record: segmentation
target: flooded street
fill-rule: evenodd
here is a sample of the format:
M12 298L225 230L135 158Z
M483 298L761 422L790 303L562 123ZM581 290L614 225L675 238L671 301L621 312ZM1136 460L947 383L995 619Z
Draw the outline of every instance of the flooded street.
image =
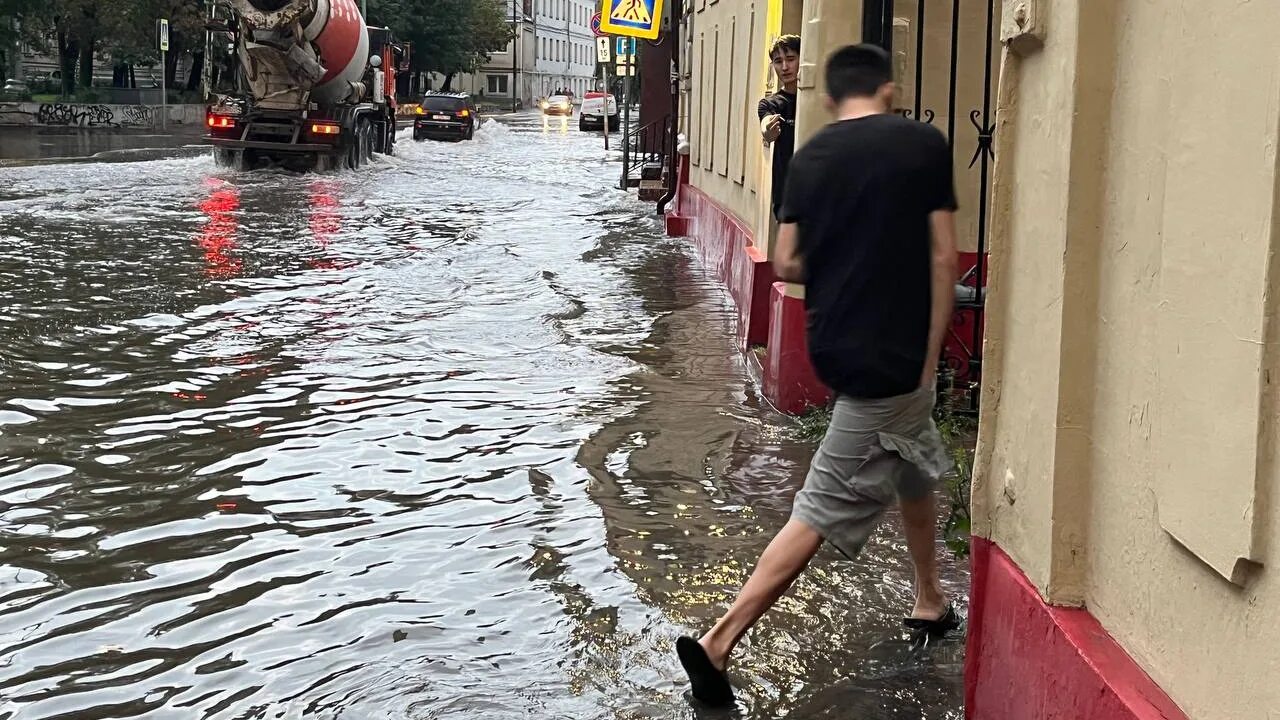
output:
M211 718L961 718L962 640L913 653L898 622L911 605L911 575L894 514L856 563L826 548L793 590L745 642L730 669L739 689L739 712L696 710L672 646L678 634L704 630L720 615L787 512L813 449L761 400L732 338L735 314L723 289L703 274L685 240L666 238L652 207L616 189L619 167L596 136L525 114L488 122L470 144L412 143L402 130L396 156L358 171L309 176L219 170L208 156L0 168L0 719ZM966 570L943 549L946 588L963 600Z
M146 160L161 157L180 155L190 156L208 153L207 149L197 147L203 131L201 126L174 127L171 131L161 131L106 128L0 126L0 168L37 161L41 162Z

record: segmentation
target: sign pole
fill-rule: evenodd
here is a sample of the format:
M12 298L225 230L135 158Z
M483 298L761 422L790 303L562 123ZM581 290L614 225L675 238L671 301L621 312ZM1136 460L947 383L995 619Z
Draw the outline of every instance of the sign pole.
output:
M608 123L609 117L607 101L609 97L607 78L607 65L602 64L600 70L603 95L602 124L602 131L604 135L604 147L607 152L609 149L609 127Z
M591 17L590 28L596 39L597 47L597 58L600 75L603 108L601 121L604 138L605 150L609 151L608 110L608 99L607 68L609 60L609 37L601 30L602 12L597 12Z
M167 52L169 48L169 27L167 19L159 19L159 46L161 62L161 131L167 131Z
M602 0L600 30L602 34L618 36L627 39L625 63L622 58L618 58L618 72L623 76L621 93L624 106L622 113L623 168L620 185L625 191L629 182L631 105L633 65L633 59L636 52L636 39L657 40L661 34L664 0Z
M632 56L634 52L634 39L627 38L627 51L622 82L623 120L621 133L623 148L622 176L620 182L620 189L624 190L628 188L631 141L630 125L631 113L630 97L631 91Z
M161 96L161 129L167 132L167 75L166 52L162 50L161 53Z

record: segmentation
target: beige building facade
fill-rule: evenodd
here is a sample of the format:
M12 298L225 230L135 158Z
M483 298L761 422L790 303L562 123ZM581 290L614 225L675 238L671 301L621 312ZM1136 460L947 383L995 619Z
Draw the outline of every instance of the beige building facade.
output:
M760 140L754 107L771 82L764 48L783 31L802 34L798 145L829 121L822 103L821 65L836 47L870 38L892 49L900 89L897 110L948 132L954 147L961 247L978 267L989 250L988 297L980 311L981 425L973 491L974 575L967 676L970 718L1175 717L1236 720L1280 718L1280 524L1280 460L1277 456L1280 272L1274 264L1280 208L1280 55L1266 49L1280 26L1280 3L1173 0L897 0L687 0L683 6L682 131L687 139L688 233L714 265L720 243L748 242L757 264L770 247L768 152ZM786 288L769 304L769 342L785 337L786 299L802 296L799 288ZM735 291L733 270L724 273L738 302L755 290ZM776 359L768 346L764 375Z
M1280 27L1280 3L1114 1L1025 2L1022 24L1036 23L1006 51L999 97L989 308L981 433L973 499L975 531L1008 552L1049 603L1085 607L1190 717L1216 720L1280 717L1280 521L1277 451L1277 198L1276 149L1280 125L1280 55L1264 50ZM1010 36L1021 33L1011 15Z

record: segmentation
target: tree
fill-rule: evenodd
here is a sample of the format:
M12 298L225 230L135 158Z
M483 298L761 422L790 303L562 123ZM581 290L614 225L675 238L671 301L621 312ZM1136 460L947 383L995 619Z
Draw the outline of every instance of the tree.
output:
M21 45L26 43L38 44L41 39L36 31L40 27L38 23L27 22L25 18L33 16L40 4L39 0L0 0L0 80L7 74L15 52L21 52Z
M411 70L418 73L432 72L444 75L446 90L457 73L470 72L487 61L491 53L505 48L513 36L508 14L509 0L370 0L368 21L372 24L390 27L400 39L410 41L413 47Z
M113 16L115 24L110 35L115 40L110 49L113 57L119 65L154 64L159 60L157 25L158 19L168 19L170 28L170 49L166 56L166 65L163 70L168 87L177 87L176 71L179 59L186 53L193 56L192 70L185 82L187 89L192 90L198 87L203 64L204 40L204 0L105 0L123 4Z

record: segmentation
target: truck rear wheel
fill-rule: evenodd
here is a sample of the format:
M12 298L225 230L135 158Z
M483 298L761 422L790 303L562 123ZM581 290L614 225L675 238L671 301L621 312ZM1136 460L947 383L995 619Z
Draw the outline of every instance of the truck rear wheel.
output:
M394 119L391 122L383 124L382 141L379 150L382 154L390 156L394 154L394 148L397 128Z
M238 171L244 169L244 151L221 148L216 148L214 151L215 164L221 168L226 168Z
M347 165L351 169L358 169L370 161L373 148L373 130L372 123L367 119L363 118L357 121L355 131L349 144Z
M214 152L215 164L220 167L242 172L252 170L258 159L256 154L252 151L244 149L234 149L216 148Z

